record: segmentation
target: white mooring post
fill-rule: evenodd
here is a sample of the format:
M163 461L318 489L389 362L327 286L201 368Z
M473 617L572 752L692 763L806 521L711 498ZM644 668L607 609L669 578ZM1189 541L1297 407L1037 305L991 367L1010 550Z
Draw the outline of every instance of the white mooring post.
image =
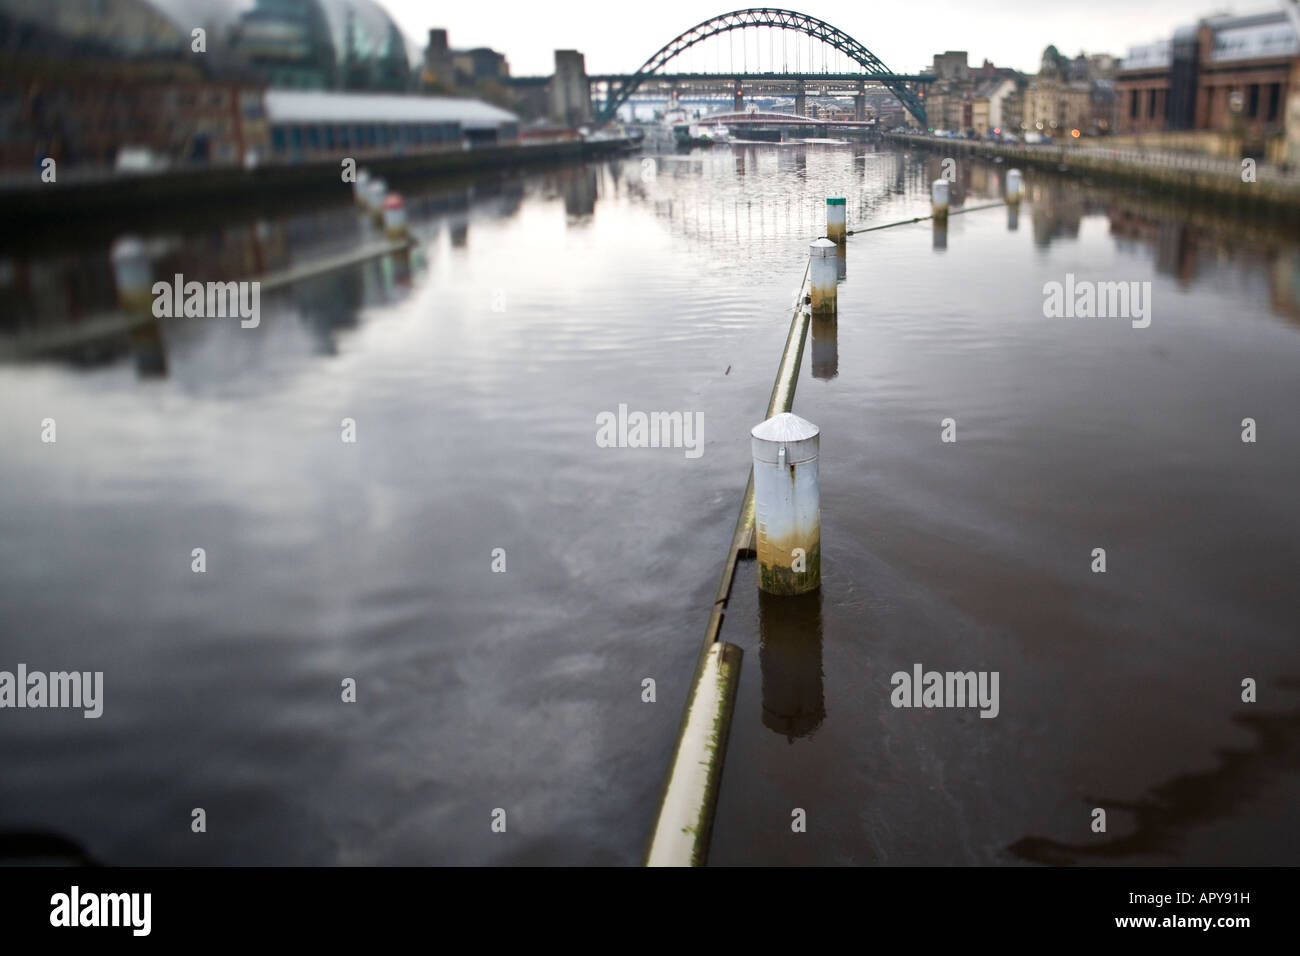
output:
M135 236L128 235L119 238L112 244L109 257L112 266L119 305L124 313L131 316L152 315L152 263L143 242Z
M368 188L366 208L377 223L382 223L383 209L383 204L388 192L387 183L381 178L373 178L368 182Z
M110 250L110 259L113 269L119 307L127 319L129 340L137 372L142 377L166 376L167 370L167 359L158 319L153 315L153 261L149 251L141 240L133 236L124 236L114 242Z
M359 205L364 207L368 204L369 198L368 188L369 188L370 175L369 170L364 168L357 171L355 179L353 183L353 193L355 202Z
M837 275L838 269L837 256L838 246L828 238L819 238L810 244L810 277L812 314L817 315L835 315L837 311Z
M754 427L751 432L751 442L754 478L755 539L759 589L772 594L791 595L816 591L820 585L819 427L791 413L781 413Z
M403 239L408 236L405 205L400 193L392 192L387 195L383 203L383 228L387 237L394 240Z
M1008 203L1017 204L1021 201L1023 191L1022 180L1022 175L1020 169L1012 169L1007 172L1006 187L1006 198Z
M932 215L936 221L946 221L949 209L949 182L944 179L937 179L932 184Z
M828 197L826 201L826 237L837 244L843 246L846 241L846 202L844 197Z

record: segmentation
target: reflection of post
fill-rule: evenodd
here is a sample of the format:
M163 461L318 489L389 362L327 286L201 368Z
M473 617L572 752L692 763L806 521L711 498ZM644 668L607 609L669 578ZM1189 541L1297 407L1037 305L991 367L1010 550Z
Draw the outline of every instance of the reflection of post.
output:
M842 280L846 279L847 273L847 252L845 244L837 247L836 258L836 275L838 280Z
M598 184L595 168L584 167L573 171L562 179L566 214L571 219L584 219L593 216L598 194Z
M820 592L790 597L777 597L759 592L760 662L762 678L762 721L765 726L790 740L811 735L826 717L824 696L822 596Z
M395 286L405 289L411 285L412 277L412 246L408 244L392 254L393 267L392 278Z
M127 323L128 335L138 375L143 378L165 376L167 372L165 347L158 320L152 313L152 263L142 242L134 236L125 236L115 241L110 251L110 259L114 273L118 302Z
M813 377L822 380L833 380L838 373L837 328L837 317L833 315L818 315L812 317L811 323L812 347L811 363Z
M943 220L935 219L933 227L933 249L938 250L946 250L947 246L948 227L946 219Z
M1020 169L1010 169L1007 174L1006 185L1006 198L1008 209L1008 231L1018 231L1019 208L1023 193L1022 175Z

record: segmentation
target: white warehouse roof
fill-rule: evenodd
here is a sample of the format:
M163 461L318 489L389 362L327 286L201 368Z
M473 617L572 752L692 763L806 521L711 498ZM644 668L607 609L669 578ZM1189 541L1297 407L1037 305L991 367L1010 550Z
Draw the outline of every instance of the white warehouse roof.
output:
M271 124L432 123L458 122L464 130L489 129L519 122L515 114L478 100L452 97L270 89L265 94L266 109Z

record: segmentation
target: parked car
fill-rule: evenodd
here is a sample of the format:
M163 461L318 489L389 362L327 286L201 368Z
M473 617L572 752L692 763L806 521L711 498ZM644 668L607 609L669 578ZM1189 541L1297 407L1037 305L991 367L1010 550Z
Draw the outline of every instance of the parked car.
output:
M159 172L168 168L170 164L166 157L160 156L148 147L132 146L124 146L118 149L115 164L116 172L126 174Z

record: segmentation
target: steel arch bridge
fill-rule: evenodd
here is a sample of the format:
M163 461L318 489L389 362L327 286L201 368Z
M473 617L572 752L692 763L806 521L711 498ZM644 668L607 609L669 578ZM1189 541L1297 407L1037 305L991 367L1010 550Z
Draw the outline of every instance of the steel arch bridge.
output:
M774 8L749 8L719 15L699 24L676 37L652 56L632 75L623 80L607 100L596 119L596 125L603 125L613 119L617 111L643 82L661 70L672 59L696 44L726 32L754 27L767 27L799 32L815 38L847 55L864 69L864 78L875 78L890 90L922 125L926 125L925 105L922 98L860 42L832 25L814 17L794 11Z

